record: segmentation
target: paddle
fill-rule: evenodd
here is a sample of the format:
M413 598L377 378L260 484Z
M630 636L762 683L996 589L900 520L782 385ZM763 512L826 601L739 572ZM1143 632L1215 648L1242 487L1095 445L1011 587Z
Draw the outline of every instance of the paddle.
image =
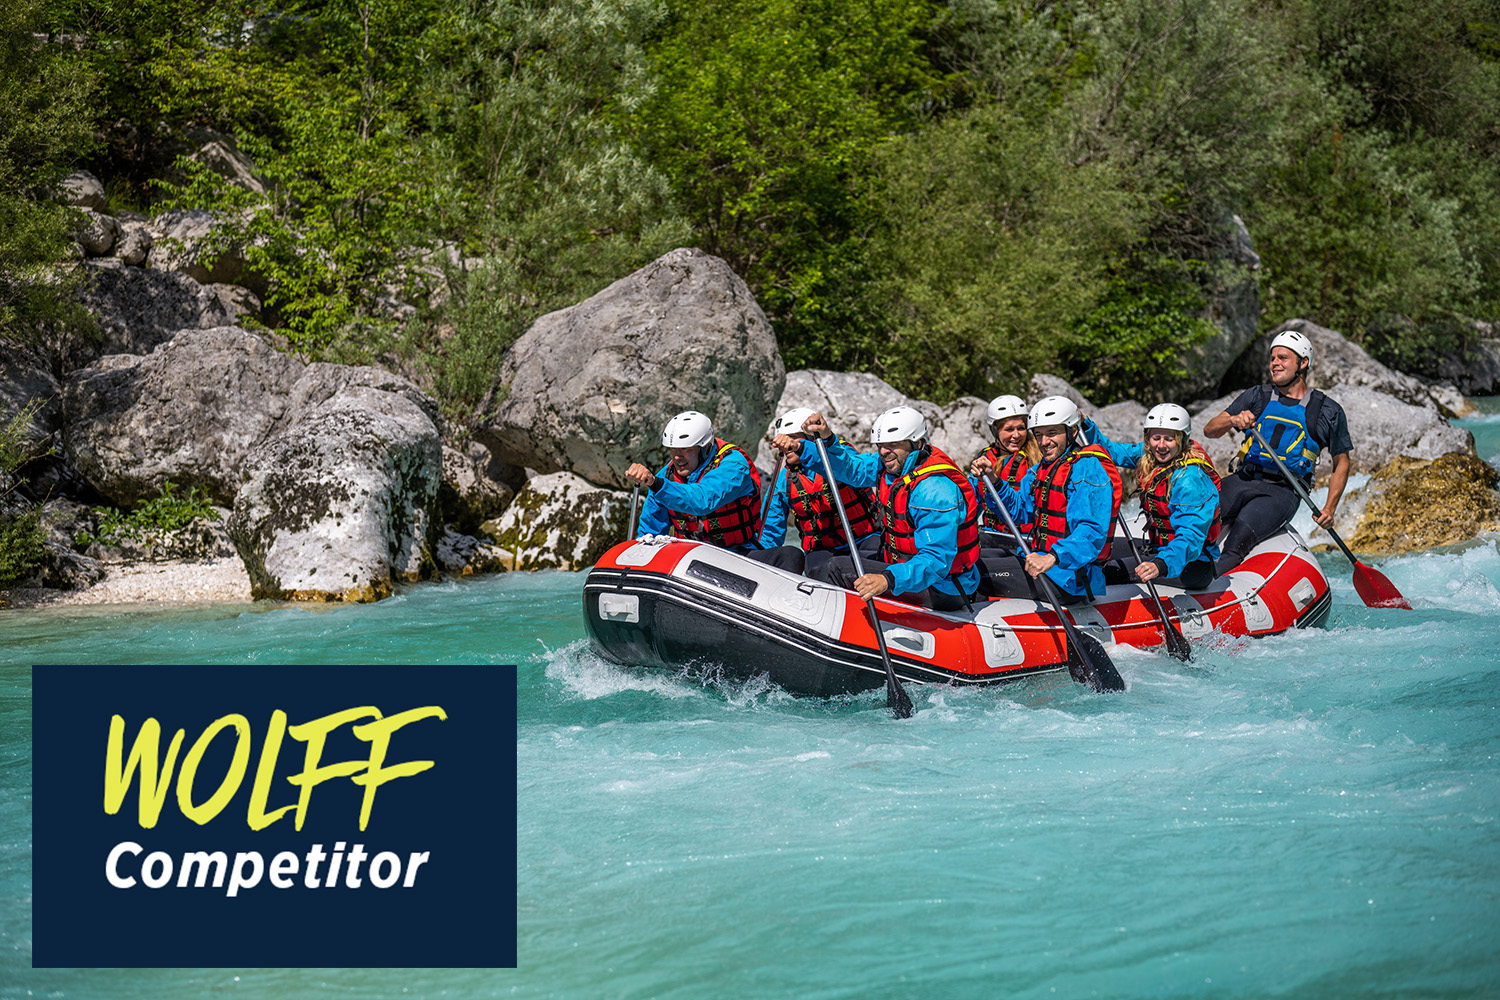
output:
M1102 646L1091 636L1079 633L1064 613L1060 598L1051 580L1043 573L1033 579L1039 580L1063 627L1067 641L1067 661L1071 675L1076 680L1086 683L1096 692L1125 690L1123 679ZM1028 557L1033 553L1001 499L991 476L987 472L983 478L989 493L1018 541L1023 554Z
M1170 655L1184 662L1191 660L1191 651L1190 646L1177 625L1170 620L1153 581L1147 580L1145 584L1157 610L1158 615L1163 627L1166 646ZM1116 512L1116 519L1121 528L1138 565L1142 562L1142 557L1122 512Z
M634 539L636 534L636 521L637 517L640 485L636 484L633 489L632 494L632 504L627 532L627 541Z
M875 606L873 598L866 598L865 602L882 658L886 675L887 705L897 719L909 718L913 713L912 701L896 676ZM864 572L857 547L839 491L838 483L831 468L825 447L820 436L813 435L825 476L830 488L845 538L848 544L856 576L863 576Z
M1330 524L1326 530L1353 565L1353 581L1357 593L1368 607L1386 607L1412 610L1411 605L1388 578L1378 571L1364 564L1356 557ZM1279 455L1271 449L1256 427L1252 425L1249 430L1259 444L1263 452L1271 456L1283 475L1316 516L1320 511L1299 480L1291 475Z
M763 528L772 495L776 488L776 484L781 471L784 455L778 451L773 470L765 496L762 501L759 518Z

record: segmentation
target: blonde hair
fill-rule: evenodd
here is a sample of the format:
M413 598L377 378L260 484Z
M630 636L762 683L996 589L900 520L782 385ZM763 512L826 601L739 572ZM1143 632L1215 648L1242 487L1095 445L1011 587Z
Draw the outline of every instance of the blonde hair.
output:
M1158 468L1164 468L1178 461L1186 452L1189 446L1188 438L1186 432L1180 430L1172 431L1176 436L1177 441L1174 455L1168 463L1158 463L1155 459L1149 444L1149 438L1150 430L1146 432L1147 443L1137 464L1137 479L1140 489L1144 490Z
M1029 467L1039 464L1041 460L1041 451L1034 434L1028 425L1022 445L1018 450L1025 458ZM991 430L992 444L999 448L997 428L992 423ZM1002 424L1011 419L1027 419L1023 416L1004 417L995 423Z

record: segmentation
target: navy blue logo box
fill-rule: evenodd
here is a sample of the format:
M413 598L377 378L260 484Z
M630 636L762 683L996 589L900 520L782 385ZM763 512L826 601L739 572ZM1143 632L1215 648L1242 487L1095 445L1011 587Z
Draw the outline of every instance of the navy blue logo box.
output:
M484 666L37 666L33 668L33 967L266 967L503 968L516 966L516 696L514 667ZM344 774L313 784L300 831L294 808L258 831L247 818L273 712L283 711L289 728L366 705L386 716L437 705L447 717L416 718L390 733L384 768L411 761L433 761L433 767L377 785L365 830L359 826L366 790ZM231 714L249 721L249 761L233 798L202 825L183 815L177 779L194 744L215 721ZM121 761L126 761L147 717L160 722L158 771L178 730L185 731L156 824L148 830L140 823L141 767L136 768L117 814L105 813L106 762L112 716L124 719ZM228 784L241 735L228 725L203 748L188 802L199 810ZM285 779L303 772L308 744L286 732L281 742L263 813L298 803L299 789ZM352 731L370 716L339 725L327 737L320 764L369 761L373 744ZM223 852L229 869L215 887L219 865L188 862L193 875L179 887L186 854ZM255 868L253 853L264 862L259 879L247 887ZM284 853L280 865L277 885L269 878L273 860ZM336 852L340 855L338 880L327 878Z

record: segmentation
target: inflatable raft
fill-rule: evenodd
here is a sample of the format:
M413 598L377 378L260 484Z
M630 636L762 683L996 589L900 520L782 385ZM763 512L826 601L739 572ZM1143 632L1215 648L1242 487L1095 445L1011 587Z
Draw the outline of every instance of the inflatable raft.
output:
M704 543L661 537L621 543L609 551L587 575L583 611L593 646L604 657L620 664L672 670L716 667L731 679L763 675L792 693L814 696L845 694L884 686L886 673L863 601L851 592L767 566ZM1051 605L1030 600L976 600L972 612L941 613L878 597L876 604L896 674L907 683L990 684L1039 673L1067 669L1063 630ZM1303 539L1290 528L1259 545L1240 566L1201 592L1158 586L1165 608L1189 640L1209 635L1256 636L1321 625L1332 607L1328 582ZM1065 609L1074 624L1105 645L1162 646L1162 625L1143 584L1111 586L1094 604Z

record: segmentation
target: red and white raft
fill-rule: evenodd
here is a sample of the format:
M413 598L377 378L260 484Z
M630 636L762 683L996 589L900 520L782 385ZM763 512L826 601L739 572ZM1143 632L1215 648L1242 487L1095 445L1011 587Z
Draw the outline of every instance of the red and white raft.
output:
M715 667L732 679L763 675L792 693L825 697L884 686L884 666L863 602L853 593L782 571L706 544L662 537L623 543L612 548L588 574L584 591L584 616L596 651L620 664L673 670ZM895 670L902 681L919 683L988 684L1067 667L1063 632L1053 607L1030 600L976 600L973 612L939 613L884 598L875 601ZM1290 528L1259 545L1241 565L1203 591L1157 587L1169 614L1189 640L1215 633L1234 636L1268 635L1322 624L1332 607L1329 584L1303 539ZM1148 647L1163 645L1162 626L1144 585L1111 586L1094 605L1065 609L1076 626L1103 643Z

